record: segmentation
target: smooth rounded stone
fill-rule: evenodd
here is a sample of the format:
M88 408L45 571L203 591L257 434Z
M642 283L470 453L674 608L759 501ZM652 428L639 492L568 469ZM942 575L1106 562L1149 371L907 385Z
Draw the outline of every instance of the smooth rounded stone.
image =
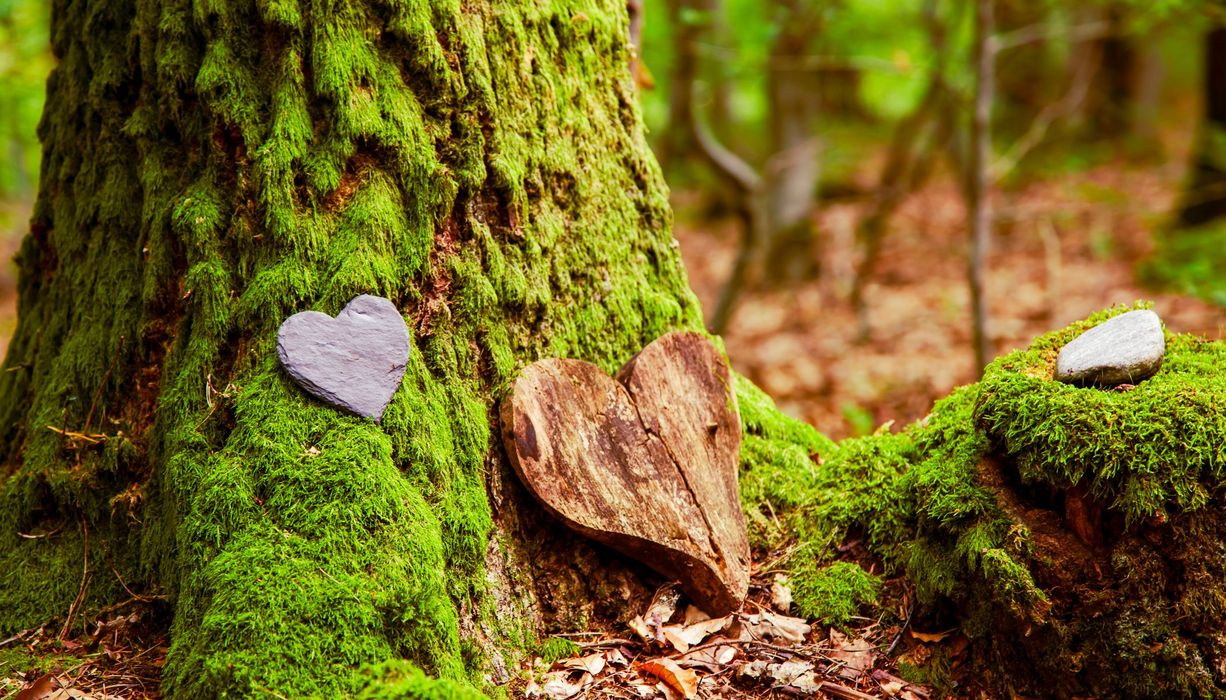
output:
M1154 375L1161 366L1166 348L1160 316L1150 310L1136 310L1114 317L1083 333L1064 347L1057 357L1056 380L1070 384L1110 386L1126 383L1135 384Z
M317 398L347 411L378 421L400 385L409 358L410 344L408 329L401 314L392 302L384 298L362 294L352 299L335 318L316 311L301 312L290 317L280 327L277 339L278 357L289 375L300 387Z

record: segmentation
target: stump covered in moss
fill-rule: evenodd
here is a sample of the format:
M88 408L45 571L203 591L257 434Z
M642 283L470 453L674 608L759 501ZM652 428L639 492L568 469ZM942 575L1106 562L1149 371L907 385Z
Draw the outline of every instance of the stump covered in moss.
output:
M783 513L786 530L799 533L800 545L788 562L794 577L835 579L839 545L851 535L860 540L895 573L907 576L925 602L952 611L975 644L975 674L1000 692L1137 697L1198 697L1226 695L1226 505L1222 501L1226 445L1226 344L1184 335L1169 336L1166 360L1158 374L1130 389L1078 388L1052 380L1059 348L1120 308L1039 338L1030 348L995 360L980 384L963 387L936 405L929 417L895 435L883 434L832 445L813 441L814 458L795 453L789 469L779 457L746 452L743 492L759 538L770 534L761 512ZM852 604L862 587L845 584L827 593Z

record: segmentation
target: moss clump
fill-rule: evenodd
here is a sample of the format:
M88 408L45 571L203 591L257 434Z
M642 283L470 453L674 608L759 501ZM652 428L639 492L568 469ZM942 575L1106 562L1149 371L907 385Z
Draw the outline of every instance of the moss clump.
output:
M997 360L986 370L976 414L978 425L1014 464L1023 483L1041 483L1060 488L1081 484L1131 525L1145 519L1204 508L1220 483L1226 458L1226 395L1226 346L1192 336L1178 335L1168 338L1167 355L1160 372L1127 392L1075 387L1051 380L1060 347L1116 312L1106 312L1038 339L1030 348Z
M576 656L581 652L581 647L576 643L570 640L558 637L550 637L543 642L538 650L538 654L545 663L550 664L562 659Z
M814 566L809 567L797 566L792 568L790 583L796 610L802 615L828 625L843 626L865 606L875 603L880 593L881 580L856 564L848 562L835 562L821 568Z

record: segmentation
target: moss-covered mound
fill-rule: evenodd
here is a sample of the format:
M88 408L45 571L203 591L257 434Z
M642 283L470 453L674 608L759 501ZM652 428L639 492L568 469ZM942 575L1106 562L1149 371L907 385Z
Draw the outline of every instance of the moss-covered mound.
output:
M861 582L849 579L837 548L849 536L861 537L894 573L905 573L925 601L956 609L966 634L977 641L978 660L990 684L1023 693L1141 697L1216 696L1226 693L1226 513L1220 498L1226 439L1226 345L1188 336L1170 335L1166 361L1158 375L1128 390L1077 388L1052 381L1058 349L1083 331L1125 309L1115 309L1040 338L1029 348L994 361L980 384L963 387L936 405L930 417L894 435L884 434L837 444L807 443L819 454L764 459L773 431L746 442L744 494L759 544L777 544L793 528L800 538L787 563L802 590L820 591L825 601L806 612L838 611L867 599Z

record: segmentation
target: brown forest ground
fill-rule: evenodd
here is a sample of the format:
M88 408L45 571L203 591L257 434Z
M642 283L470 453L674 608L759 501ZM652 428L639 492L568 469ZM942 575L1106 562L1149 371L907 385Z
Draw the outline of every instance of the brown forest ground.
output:
M934 400L975 379L965 265L966 237L965 208L955 185L946 178L919 191L895 214L867 293L872 331L868 342L856 345L857 323L847 296L856 254L855 227L866 205L862 202L830 203L815 215L822 274L816 279L782 288L761 289L745 295L724 338L732 364L775 398L783 409L835 438L857 434L893 420L895 430L926 415ZM1121 161L1034 182L995 196L998 222L989 255L990 338L997 355L1026 346L1033 337L1112 305L1150 299L1170 330L1221 339L1226 333L1226 315L1221 308L1190 298L1143 288L1134 277L1137 262L1152 251L1152 231L1161 226L1178 193L1183 168L1177 162L1164 166L1131 165ZM738 229L733 220L696 223L679 213L676 231L693 287L707 310L712 310L736 253ZM692 208L693 197L682 192L674 197L680 213Z

